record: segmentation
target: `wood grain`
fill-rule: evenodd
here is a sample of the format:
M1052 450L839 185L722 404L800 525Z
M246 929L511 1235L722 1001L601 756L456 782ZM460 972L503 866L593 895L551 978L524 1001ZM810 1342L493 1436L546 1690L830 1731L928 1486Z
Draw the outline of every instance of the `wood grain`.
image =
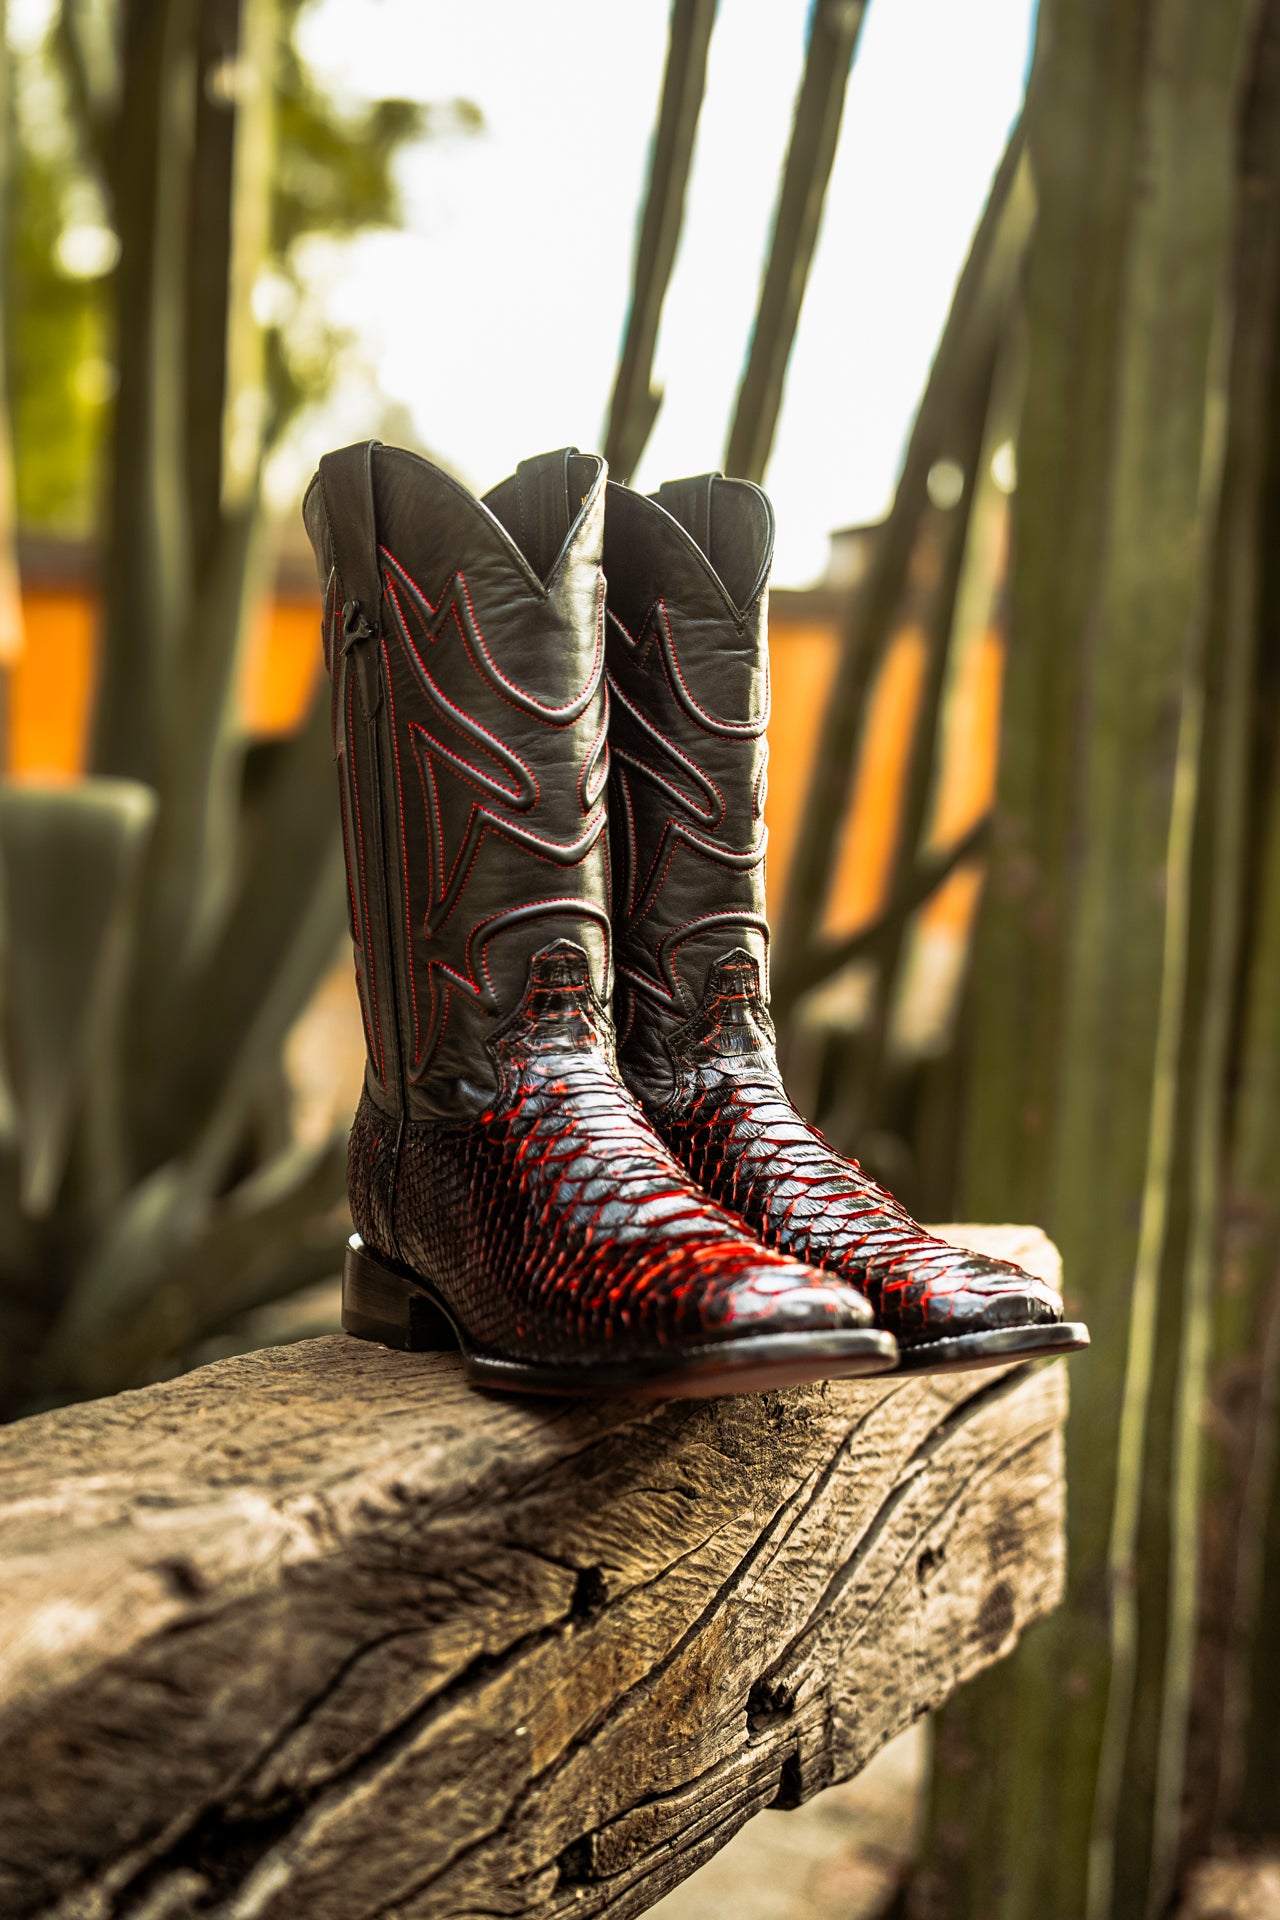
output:
M436 1916L640 1914L761 1808L793 1805L857 1771L883 1742L1000 1654L1058 1599L1062 1585L1064 1366L821 1386L747 1399L646 1408L504 1401L469 1391L452 1356L400 1356L338 1335L219 1362L172 1382L23 1422L0 1435L0 1914L64 1920L436 1920ZM955 1229L948 1232L1055 1275L1055 1249L1027 1229Z

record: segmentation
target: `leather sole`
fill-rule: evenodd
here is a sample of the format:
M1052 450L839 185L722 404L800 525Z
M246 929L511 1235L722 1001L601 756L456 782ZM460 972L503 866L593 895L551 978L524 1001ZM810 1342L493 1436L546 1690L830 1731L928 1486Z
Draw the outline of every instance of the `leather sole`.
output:
M916 1347L902 1348L896 1372L909 1373L964 1371L1005 1364L1011 1360L1028 1360L1083 1350L1091 1344L1088 1326L1080 1322L1063 1322L995 1329L926 1342Z
M749 1336L645 1360L566 1364L511 1360L476 1350L422 1276L373 1254L353 1234L344 1261L342 1324L347 1333L402 1351L461 1351L468 1381L491 1391L639 1400L696 1399L755 1393L821 1380L887 1373L896 1366L899 1351L891 1335L872 1329Z

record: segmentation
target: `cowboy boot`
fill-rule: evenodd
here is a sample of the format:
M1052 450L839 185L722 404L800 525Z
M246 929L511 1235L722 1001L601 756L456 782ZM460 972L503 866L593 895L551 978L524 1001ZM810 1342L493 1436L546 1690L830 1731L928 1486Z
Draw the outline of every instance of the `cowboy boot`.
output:
M851 1159L836 1153L791 1105L778 1072L768 1000L764 806L768 707L766 605L774 520L767 496L750 483L708 475L666 484L651 499L611 484L606 519L612 835L615 861L616 1013L621 1074L668 1145L711 1197L743 1219L765 1244L834 1273L870 1299L879 1325L896 1335L903 1370L966 1368L1087 1345L1086 1328L1063 1324L1060 1296L1015 1265L951 1247L929 1235Z
M349 1192L355 1229L344 1272L344 1325L351 1333L407 1349L460 1346L472 1382L507 1389L667 1398L732 1393L891 1367L896 1351L862 1304L811 1268L765 1249L703 1195L662 1144L618 1079L610 1018L611 935L607 888L607 752L601 559L605 463L569 450L527 462L482 502L420 457L366 443L325 458L303 512L319 563L359 995L367 1044L365 1087L350 1137Z

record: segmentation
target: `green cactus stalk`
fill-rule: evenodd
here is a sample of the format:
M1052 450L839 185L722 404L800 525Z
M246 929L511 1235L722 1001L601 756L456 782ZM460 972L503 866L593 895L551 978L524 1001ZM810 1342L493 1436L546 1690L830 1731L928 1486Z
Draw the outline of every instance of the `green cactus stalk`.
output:
M396 213L388 165L399 143L427 127L428 110L389 101L343 123L310 92L290 39L299 0L118 0L115 76L94 69L77 0L63 0L56 41L85 164L93 169L121 246L109 293L119 386L104 457L103 615L89 777L68 787L0 786L0 891L4 946L4 1056L13 1085L12 1123L0 1144L0 1411L126 1386L174 1364L229 1318L335 1270L343 1193L343 1139L261 1160L259 1114L280 1095L284 1038L338 952L345 902L323 695L295 736L251 748L236 715L237 675L249 614L263 586L260 475L270 441L305 395L278 340L266 339L249 316L251 286L269 255L286 262L291 234L319 225L348 230Z

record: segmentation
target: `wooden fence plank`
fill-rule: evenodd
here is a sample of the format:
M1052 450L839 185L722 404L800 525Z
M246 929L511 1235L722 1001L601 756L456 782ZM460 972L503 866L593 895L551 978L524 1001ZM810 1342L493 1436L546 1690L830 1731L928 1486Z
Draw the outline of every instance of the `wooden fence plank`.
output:
M827 1386L756 1398L647 1408L487 1399L466 1388L452 1356L406 1356L335 1336L219 1362L180 1379L14 1425L0 1442L0 1913L63 1920L371 1920L375 1917L640 1914L765 1805L793 1805L858 1770L884 1741L1001 1653L1059 1598L1062 1578L1064 1366ZM1020 1229L951 1230L1054 1273L1057 1253L1042 1236Z

